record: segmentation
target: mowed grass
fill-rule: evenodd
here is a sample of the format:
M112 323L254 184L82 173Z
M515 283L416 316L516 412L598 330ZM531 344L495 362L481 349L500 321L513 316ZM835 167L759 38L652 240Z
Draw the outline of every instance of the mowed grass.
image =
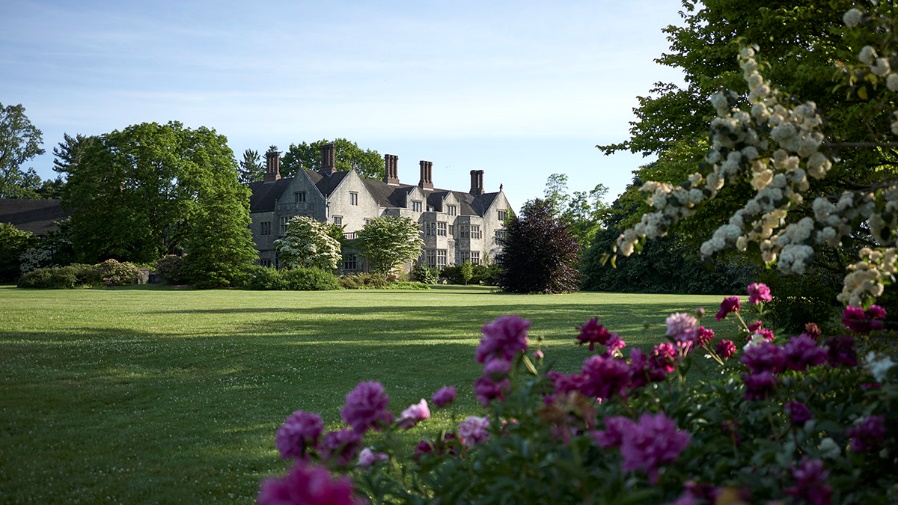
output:
M444 385L457 385L461 396L453 414L459 417L479 411L470 386L481 370L473 358L483 324L503 314L517 314L531 321L531 346L539 336L547 362L564 371L576 371L587 353L575 344L576 326L595 316L630 345L649 347L663 338L665 315L704 306L713 313L721 297L582 293L552 296L500 295L485 287L442 286L425 291L266 292L229 290L199 291L143 286L117 289L25 290L3 285L0 289L0 503L253 503L263 477L281 473L288 467L277 455L272 439L279 425L295 409L319 412L330 426L336 428L345 394L361 380L378 380L385 385L395 414ZM449 411L407 434L413 441L450 422Z

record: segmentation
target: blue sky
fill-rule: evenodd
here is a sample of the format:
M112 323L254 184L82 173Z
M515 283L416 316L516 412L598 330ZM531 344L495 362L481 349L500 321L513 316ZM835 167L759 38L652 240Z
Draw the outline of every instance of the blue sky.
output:
M23 104L30 121L42 131L47 154L28 163L44 178L53 178L51 150L66 134L101 134L143 122L179 120L189 127L207 126L226 136L238 160L247 147L263 152L272 143L283 150L291 144L345 136L361 147L399 156L399 180L415 185L419 177L419 160L433 161L433 181L439 188L468 190L471 170L483 169L486 191L496 191L501 183L514 208L541 194L551 173L567 173L570 191L588 191L601 182L610 188L609 200L624 190L633 169L649 161L631 154L603 155L593 146L625 140L637 95L645 95L655 81L681 82L681 75L652 61L669 48L661 27L680 22L678 0L581 1L342 1L80 1L4 0L0 5L0 104Z

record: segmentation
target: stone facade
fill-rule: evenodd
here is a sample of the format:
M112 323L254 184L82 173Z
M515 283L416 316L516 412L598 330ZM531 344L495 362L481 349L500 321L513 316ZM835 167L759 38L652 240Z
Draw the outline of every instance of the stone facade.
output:
M279 153L266 153L266 175L262 182L251 183L251 230L262 265L278 266L278 258L272 242L284 234L287 221L294 216L305 216L344 226L345 236L351 241L368 220L387 215L408 217L420 223L424 242L423 252L418 261L437 268L469 261L474 264L491 262L500 249L498 240L504 232L504 221L510 206L501 187L498 192L485 193L482 170L471 171L471 189L467 192L438 189L433 186L431 161L420 161L420 179L417 185L401 184L398 175L398 156L385 154L385 177L381 180L362 179L356 171L339 172L335 169L333 145L322 148L322 167L317 171L302 170L293 178L281 178L279 172ZM364 259L351 250L345 251L343 269L346 273L366 271Z

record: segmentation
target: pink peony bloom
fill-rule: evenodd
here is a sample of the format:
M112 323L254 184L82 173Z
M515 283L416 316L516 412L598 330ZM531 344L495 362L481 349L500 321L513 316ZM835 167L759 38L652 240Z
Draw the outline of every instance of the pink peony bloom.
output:
M642 470L647 473L652 484L656 484L658 480L658 468L662 465L674 462L681 452L688 446L691 439L690 435L686 432L678 430L675 422L666 417L664 413L653 414L643 413L639 418L635 428L624 432L621 440L620 451L623 458L622 467L624 471Z
M686 313L674 313L666 318L666 322L667 328L666 335L677 341L693 341L697 333L697 321L694 316Z
M400 417L399 424L402 428L409 429L419 422L430 418L430 411L426 399L421 399L419 403L412 405L402 412Z
M811 337L813 340L817 341L822 334L822 332L818 326L814 323L805 323L805 332L801 334Z
M334 505L364 505L364 501L353 496L353 487L348 477L332 479L330 473L326 468L306 466L300 462L282 478L271 478L262 483L257 501L258 505L284 505L307 504Z
M714 339L715 335L714 331L702 326L698 328L697 333L696 342L699 347L705 347Z
M854 367L858 365L856 352L853 340L851 336L838 336L830 338L826 343L827 351L827 362L834 367L844 366L849 367Z
M674 371L676 364L677 353L675 347L669 342L663 342L655 346L649 360L649 374L654 379L660 377L658 380L662 379L665 375Z
M389 399L380 383L371 381L359 383L346 397L345 405L341 412L341 416L344 422L351 426L357 433L362 434L370 428L378 430L383 426L390 424L394 418L387 408Z
M751 345L746 348L740 361L747 366L750 371L754 373L768 371L774 373L779 373L783 371L786 359L783 348L767 341L763 341L759 344L755 345Z
M494 380L499 380L509 375L512 366L512 362L501 357L493 357L486 360L484 367L483 375Z
M715 317L717 321L724 319L730 313L734 312L739 311L740 307L740 301L739 297L726 297L721 304L721 307Z
M723 359L728 359L736 353L737 349L734 343L730 340L722 340L717 344L716 349L717 354Z
M457 397L457 389L453 386L447 386L438 390L432 397L433 403L438 407L443 407L455 401Z
M862 308L849 306L844 309L842 316L842 321L846 328L859 333L866 334L872 331L882 329L883 324L882 321L886 314L885 310L881 307L877 305L873 305L865 311Z
M552 380L554 387L554 393L548 398L549 402L555 396L565 396L574 391L579 391L583 382L583 378L581 374L565 374L552 370L547 373L546 375L548 379Z
M538 360L542 360L544 358L544 354L542 350L538 349L534 352L534 358Z
M826 484L829 472L824 470L823 463L821 460L810 460L805 458L796 466L791 468L792 475L795 480L795 484L785 490L786 494L795 497L796 503L807 503L813 505L831 505L832 488Z
M483 364L490 358L497 356L509 361L513 360L518 353L527 350L527 331L531 323L515 315L500 317L482 327L483 336L476 352L476 361Z
M586 359L582 368L582 382L579 390L586 396L592 398L608 399L615 395L625 396L630 377L630 369L626 362L615 358L593 355Z
M867 452L876 450L881 446L882 440L886 435L885 417L881 415L876 415L865 418L859 423L846 431L846 435L851 437L850 447L853 452Z
M804 425L808 421L812 419L812 415L809 409L802 403L795 401L789 401L784 406L785 411L789 417L791 423L800 426Z
M321 417L317 414L309 413L299 410L286 419L278 431L275 438L275 444L284 459L306 459L308 450L316 447L324 427Z
M748 400L761 400L767 398L774 393L778 382L777 378L769 371L762 371L751 374L747 374L742 376L745 386L745 398Z
M589 343L589 351L594 350L595 344L607 345L610 340L617 335L608 331L604 326L598 323L598 318L593 318L579 327L580 334L576 337L580 345Z
M360 434L350 429L343 429L339 431L331 431L325 434L320 450L323 459L342 466L348 466L356 459L362 447L362 439Z
M496 381L486 375L475 381L474 388L475 395L483 407L487 407L493 400L504 400L506 393L510 391L510 381L506 378Z
M370 467L374 464L381 461L385 461L390 457L384 453L376 453L370 448L364 448L360 453L356 467L366 469Z
M630 380L629 385L630 389L636 389L642 387L648 383L650 379L649 372L649 365L648 358L639 348L633 348L630 353L630 367L629 374Z
M607 448L620 446L626 433L636 430L636 423L632 420L628 418L619 416L604 417L605 431L595 431L591 433L597 444L601 447Z
M758 304L763 302L772 300L772 296L769 287L762 283L753 283L746 288L749 295L749 303L754 304Z
M487 417L470 416L459 424L458 435L463 445L467 447L472 447L487 440L490 435L487 429L490 423Z
M810 367L820 365L826 362L827 356L827 349L818 347L812 337L802 334L791 339L785 344L784 349L786 358L785 363L785 369L800 371L806 370Z
M625 347L626 343L620 338L618 334L612 332L611 336L605 344L606 352L602 355L609 356L614 355L614 352Z
M759 320L758 320L753 323L749 325L748 325L747 329L750 335L756 332L761 328L763 327L763 321Z

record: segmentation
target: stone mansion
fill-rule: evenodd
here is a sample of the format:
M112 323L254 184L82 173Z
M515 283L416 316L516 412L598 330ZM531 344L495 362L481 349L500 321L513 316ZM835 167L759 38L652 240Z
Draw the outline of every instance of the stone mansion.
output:
M295 216L304 216L343 226L345 238L350 239L370 220L382 216L402 216L411 218L420 224L424 246L419 262L438 268L467 261L476 264L492 261L500 249L499 240L504 234L504 222L510 206L500 185L499 192L487 193L484 188L482 170L471 170L471 189L467 192L433 188L432 162L420 161L420 181L415 185L401 184L398 175L398 156L385 154L385 177L381 180L364 179L354 170L339 173L336 169L334 145L323 146L321 167L318 171L300 170L293 178L281 178L279 170L279 152L266 152L266 173L263 181L248 184L251 191L250 210L252 236L259 254L259 264L278 266L278 257L273 242L284 234L288 220ZM364 258L350 251L344 251L342 270L346 273L367 271Z

